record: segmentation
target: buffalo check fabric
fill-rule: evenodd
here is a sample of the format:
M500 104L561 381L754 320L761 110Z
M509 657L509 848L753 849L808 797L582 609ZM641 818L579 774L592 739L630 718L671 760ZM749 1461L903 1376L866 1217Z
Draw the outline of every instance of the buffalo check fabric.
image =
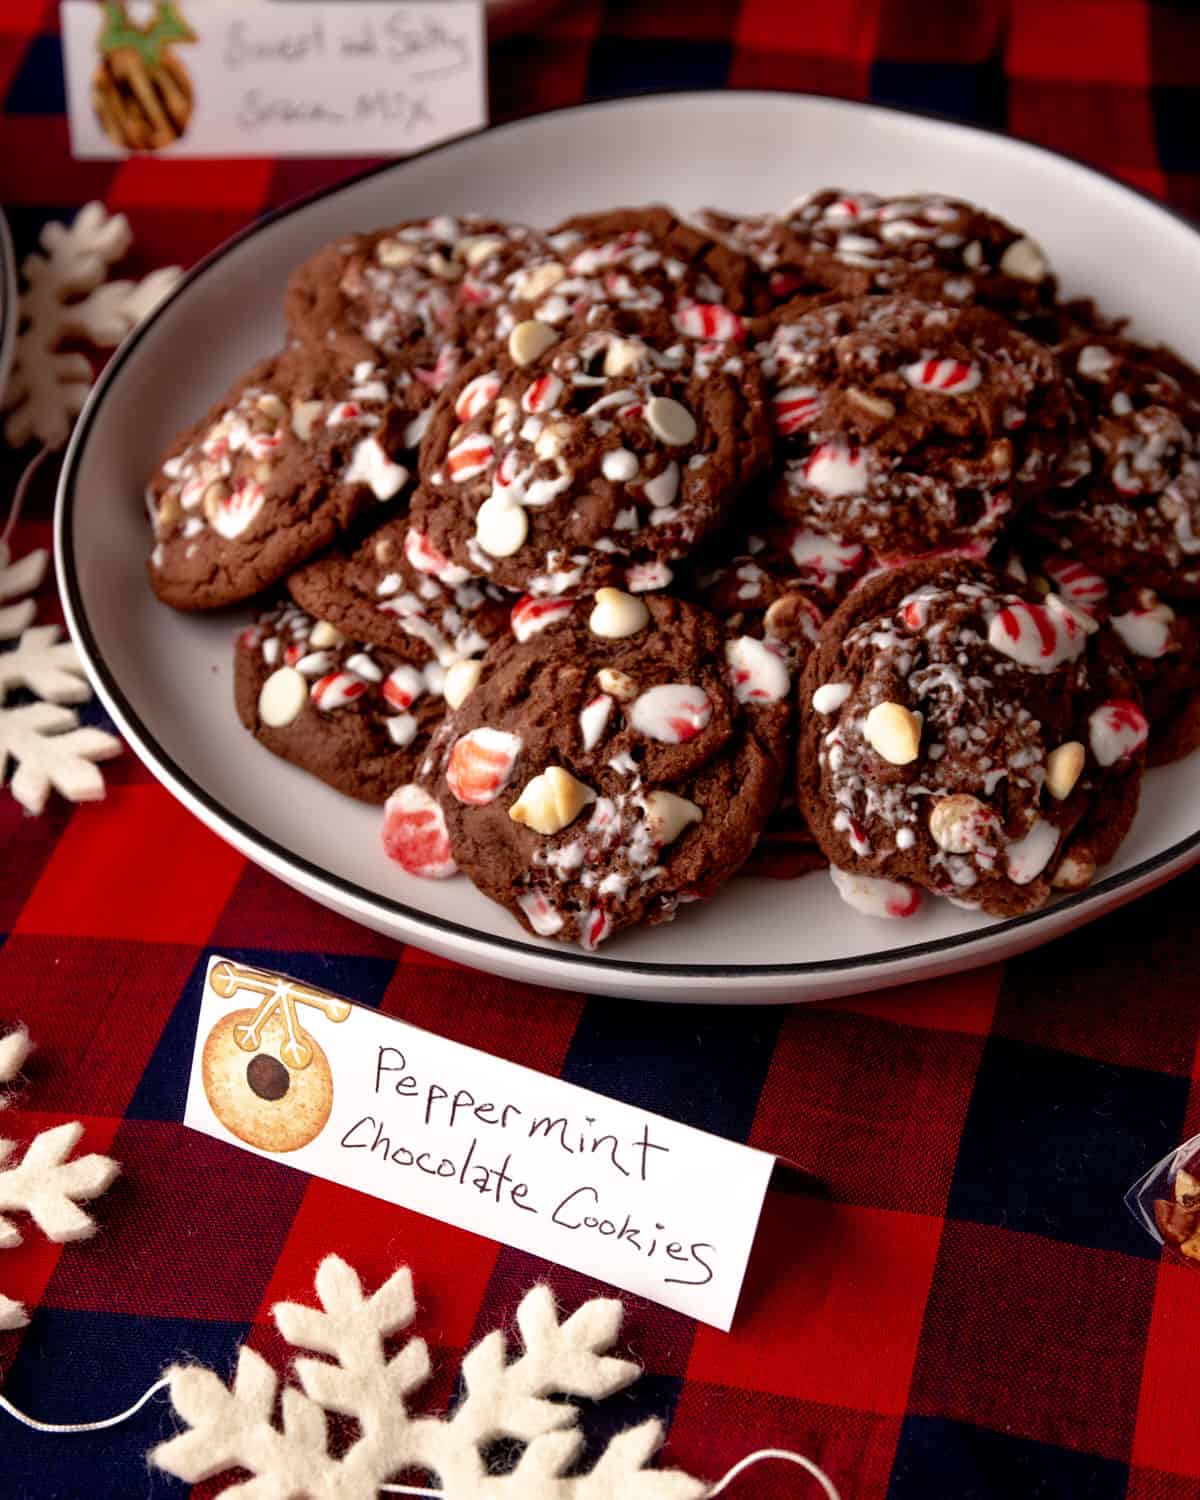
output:
M316 1262L334 1250L380 1281L402 1260L412 1265L436 1370L429 1400L452 1401L460 1353L511 1315L529 1284L545 1278L568 1307L603 1289L584 1277L193 1134L179 1124L202 977L211 951L289 972L442 1034L792 1159L813 1176L781 1172L768 1197L738 1317L727 1335L630 1297L622 1349L645 1366L647 1377L585 1418L595 1437L654 1413L670 1423L667 1460L712 1479L749 1450L778 1444L817 1458L849 1500L1038 1496L1066 1500L1200 1500L1200 1271L1166 1259L1125 1213L1121 1194L1146 1166L1200 1127L1200 976L1195 923L1200 874L1185 878L1083 932L1006 965L829 1006L774 1010L661 1008L522 988L388 942L311 905L225 848L127 757L109 764L106 802L29 819L0 796L0 1025L23 1018L40 1043L4 1132L19 1138L69 1117L85 1122L85 1148L115 1155L126 1171L97 1207L98 1237L64 1249L34 1238L4 1258L5 1290L35 1309L28 1329L0 1335L0 1379L10 1401L48 1421L86 1420L127 1406L169 1361L188 1356L228 1373L239 1342L284 1360L267 1310L280 1298L308 1299ZM769 0L579 0L491 53L492 118L502 119L587 99L669 88L738 86L809 90L926 109L1005 129L1085 159L1186 212L1200 213L1200 8L1141 0L845 0L820 6ZM0 9L0 191L22 252L43 223L98 197L133 221L139 269L193 260L264 211L365 165L328 161L74 163L68 153L56 8L49 0L5 0ZM170 1411L155 1403L122 1429L74 1439L39 1436L0 1417L0 1493L15 1500L167 1500L188 1488L144 1467L143 1452L172 1429ZM15 540L17 551L49 541L50 476L43 476ZM733 1495L807 1495L797 1470L759 1469ZM23 456L5 456L0 481L8 493Z

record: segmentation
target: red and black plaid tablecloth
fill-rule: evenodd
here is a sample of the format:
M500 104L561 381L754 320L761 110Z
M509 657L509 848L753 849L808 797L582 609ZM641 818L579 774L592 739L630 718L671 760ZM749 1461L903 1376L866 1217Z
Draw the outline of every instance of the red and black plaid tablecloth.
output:
M751 1448L781 1444L817 1457L850 1500L1041 1496L1069 1500L1196 1500L1200 1495L1200 1270L1166 1260L1123 1210L1122 1192L1143 1168L1200 1127L1200 983L1196 874L1072 937L1000 968L831 1006L787 1010L663 1008L533 990L482 976L355 928L290 892L209 835L128 757L110 765L108 801L31 820L0 795L0 1021L27 1019L41 1046L3 1133L19 1138L68 1117L85 1120L86 1146L116 1155L126 1174L97 1207L100 1235L62 1251L36 1238L0 1258L0 1287L37 1307L29 1329L0 1336L0 1374L8 1398L45 1419L80 1420L126 1405L181 1354L228 1372L240 1341L284 1360L267 1309L282 1296L308 1299L316 1261L337 1249L377 1281L403 1260L412 1265L438 1373L426 1399L451 1400L460 1352L510 1316L527 1285L545 1277L568 1306L599 1290L586 1278L191 1134L179 1124L202 975L212 950L295 973L440 1033L807 1164L826 1186L824 1195L784 1183L770 1192L738 1320L728 1336L632 1298L622 1343L647 1376L586 1419L594 1438L653 1412L671 1424L666 1459L711 1478ZM771 0L582 0L492 54L493 117L504 118L582 99L670 87L750 86L812 90L920 107L1005 128L1084 158L1186 211L1200 211L1200 7L1138 0L851 0L823 5ZM99 196L134 222L138 269L193 259L264 210L352 170L349 162L72 162L68 154L55 4L48 0L0 3L0 190L22 251L43 223ZM145 1470L141 1453L172 1426L168 1409L154 1405L123 1430L76 1439L38 1437L0 1418L0 1496L93 1500L180 1496L187 1487ZM741 1480L737 1496L804 1495L809 1480L778 1468ZM49 482L16 535L16 551L49 541Z

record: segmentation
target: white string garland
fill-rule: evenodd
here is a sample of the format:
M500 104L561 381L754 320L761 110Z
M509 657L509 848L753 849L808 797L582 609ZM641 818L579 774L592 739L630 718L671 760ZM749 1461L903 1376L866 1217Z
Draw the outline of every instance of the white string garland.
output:
M21 1424L34 1431L57 1435L87 1434L116 1427L135 1416L161 1391L168 1387L169 1381L163 1378L150 1387L127 1409L111 1417L78 1423L48 1423L29 1417L0 1394L0 1408ZM706 1493L706 1500L713 1500L725 1493L736 1479L752 1467L770 1460L783 1461L799 1467L817 1481L828 1500L841 1500L840 1494L827 1474L813 1460L791 1450L777 1449L762 1449L745 1456L731 1467ZM379 1487L379 1492L427 1500L443 1500L444 1492L438 1489L386 1483Z
M16 484L6 520L0 533L0 544L7 543L19 519L33 477L39 467L52 450L43 445L33 456L23 470Z

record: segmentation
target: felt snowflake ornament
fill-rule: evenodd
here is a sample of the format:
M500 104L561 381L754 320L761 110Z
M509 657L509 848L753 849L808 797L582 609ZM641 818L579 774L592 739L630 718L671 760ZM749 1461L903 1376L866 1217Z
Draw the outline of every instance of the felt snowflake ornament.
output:
M289 1344L333 1359L298 1358L294 1365L300 1388L284 1386L279 1426L274 1419L279 1380L263 1358L243 1346L231 1387L202 1366L175 1366L166 1373L171 1401L189 1429L151 1451L153 1464L192 1484L238 1468L254 1476L223 1493L255 1500L373 1500L389 1479L414 1469L434 1476L448 1500L701 1500L710 1487L684 1473L645 1467L663 1440L659 1422L649 1421L615 1436L590 1471L572 1473L583 1448L576 1407L550 1396L605 1398L639 1376L638 1365L605 1354L617 1336L623 1308L615 1299L592 1299L561 1323L548 1287L533 1288L516 1313L524 1351L510 1362L504 1332L489 1333L462 1361L463 1397L448 1417L411 1415L407 1398L429 1378L430 1363L425 1341L413 1337L389 1358L383 1340L407 1328L416 1314L410 1271L402 1267L371 1295L365 1295L356 1271L332 1255L316 1271L320 1309L286 1302L273 1307L274 1322ZM331 1412L355 1419L360 1434L340 1456L329 1451L326 1415ZM524 1445L515 1466L506 1474L489 1473L485 1450L500 1439Z
M14 562L6 542L0 541L0 641L10 640L19 635L31 625L36 615L36 605L30 596L42 585L48 565L48 552L44 549L36 549Z
M119 1171L118 1163L98 1154L69 1159L84 1130L78 1122L64 1124L39 1133L26 1148L20 1161L13 1160L16 1142L0 1138L0 1250L14 1248L22 1242L22 1234L6 1214L19 1211L27 1214L51 1242L62 1243L86 1238L95 1232L95 1223L77 1204L100 1195L111 1183ZM33 1047L26 1029L20 1027L0 1039L0 1085L14 1081ZM0 1293L0 1331L24 1327L29 1320L22 1304ZM0 1110L8 1101L0 1096Z
M21 265L25 289L19 300L20 327L12 372L2 404L9 411L4 434L14 448L34 438L50 449L63 445L91 387L93 376L90 362L81 352L60 350L65 339L82 340L100 348L113 347L167 295L181 275L178 267L157 269L138 282L123 280L106 282L107 270L127 252L133 237L124 215L109 215L100 202L85 204L71 224L49 223L42 230L39 250L30 254Z

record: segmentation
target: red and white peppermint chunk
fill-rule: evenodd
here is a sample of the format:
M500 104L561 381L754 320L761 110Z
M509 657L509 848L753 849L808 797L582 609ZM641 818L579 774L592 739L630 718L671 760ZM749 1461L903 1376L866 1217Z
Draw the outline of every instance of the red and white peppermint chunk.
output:
M1045 571L1054 584L1057 593L1088 613L1095 617L1107 597L1108 587L1104 578L1088 569L1078 561L1061 558L1052 558L1044 564Z
M557 374L547 373L536 380L526 389L521 398L521 405L524 411L531 414L536 414L554 410L563 392L563 381Z
M1082 625L1068 613L1045 606L1018 602L1003 609L994 617L989 627L988 640L993 649L1027 667L1048 672L1081 654L1086 644L1086 634Z
M367 681L353 672L345 671L335 671L324 676L313 685L310 695L314 706L326 712L331 712L351 704L363 695L368 686Z
M466 423L487 409L499 393L502 384L499 375L494 372L485 372L472 379L461 391L455 404L455 413L460 423Z
M423 674L410 664L403 664L396 667L385 680L382 687L382 696L387 704L398 711L404 711L411 707L412 703L424 692L426 684Z
M816 388L809 386L788 386L776 392L771 398L777 432L782 436L790 435L815 422L820 410L820 399Z
M931 356L902 367L900 372L909 385L916 389L933 391L953 395L963 395L972 391L980 385L982 377L979 367L961 360Z
M1058 845L1059 831L1055 825L1046 820L1038 818L1022 838L1008 845L1005 855L1006 868L1009 879L1019 886L1029 884L1041 874L1049 863Z
M626 571L625 578L627 588L633 593L648 592L668 587L673 579L673 572L665 563L656 560L632 564Z
M771 703L780 701L787 695L790 683L788 667L780 652L768 643L750 636L743 636L726 643L726 658L731 674L737 699L741 703Z
M466 582L470 576L465 568L453 562L433 546L425 533L411 526L406 533L404 546L407 560L417 570L435 577L448 586L456 587Z
M457 872L442 811L434 799L420 786L408 784L397 789L385 803L382 837L385 853L411 875L435 879L448 878Z
M520 643L526 641L572 611L575 601L571 598L537 598L525 594L513 607L510 613L510 623L513 634Z
M836 889L844 902L857 911L870 916L882 918L905 918L915 914L921 904L921 892L917 887L905 882L869 877L830 866L830 875Z
M563 919L557 909L541 890L530 890L516 895L516 902L535 933L541 936L551 936L559 932L563 926Z
M495 458L495 445L489 434L474 434L462 439L450 448L446 460L446 468L451 480L461 483L485 473Z
M705 691L697 685L678 683L659 684L640 694L629 710L629 722L635 730L651 739L670 744L684 743L696 737L712 719L712 705Z
M584 914L580 919L579 934L579 943L586 951L594 951L612 932L612 923L607 913L600 909L593 909Z
M1128 700L1110 700L1093 711L1089 717L1089 741L1093 756L1100 766L1109 767L1137 753L1145 745L1148 735L1148 722L1140 707Z
M518 735L482 726L461 736L452 747L446 769L447 784L458 801L471 805L485 805L493 801L510 781L521 747L521 741Z
M723 342L728 341L740 342L745 337L745 326L741 317L723 305L700 302L684 299L677 306L673 321L677 330L685 336Z
M251 480L245 480L217 503L212 514L210 524L226 540L235 540L249 528L265 504L265 490L261 483Z
M835 536L803 528L796 528L788 540L788 551L794 564L803 575L822 587L831 587L840 575L859 571L866 554L861 544L845 542Z
M457 347L452 344L446 344L441 348L433 369L415 368L414 373L417 379L434 391L441 391L457 370L459 356Z
M579 720L582 743L585 751L591 751L599 742L603 735L609 720L614 704L613 698L606 694L599 694L588 702L580 712Z
M834 441L819 445L803 463L802 472L806 482L828 499L833 499L865 493L868 476L868 467L865 450Z
M1166 653L1169 643L1172 624L1176 617L1172 608L1147 591L1148 597L1140 604L1121 614L1112 616L1110 623L1128 651L1135 655L1150 659L1159 659Z

